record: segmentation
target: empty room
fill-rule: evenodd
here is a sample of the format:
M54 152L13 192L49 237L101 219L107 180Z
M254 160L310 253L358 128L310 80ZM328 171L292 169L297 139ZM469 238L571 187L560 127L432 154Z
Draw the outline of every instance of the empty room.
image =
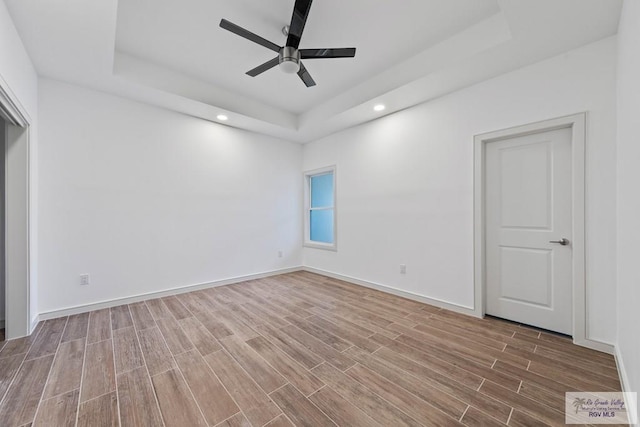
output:
M638 425L640 355L640 0L243 0L0 0L0 215L0 426L207 426L211 427L356 426L497 426Z

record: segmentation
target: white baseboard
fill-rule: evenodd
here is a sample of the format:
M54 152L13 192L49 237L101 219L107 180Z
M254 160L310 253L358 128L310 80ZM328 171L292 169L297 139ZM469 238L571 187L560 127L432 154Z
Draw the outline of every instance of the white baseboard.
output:
M385 285L356 278L316 268L304 266L301 270L322 275L351 283L357 285L377 290L423 303L434 306L475 317L479 317L473 308L472 308L441 300L405 291Z
M31 335L35 329L38 324L40 320L40 316L38 315L36 315L31 321L29 332L29 335Z
M580 346L588 348L605 353L613 355L615 354L615 349L613 345L587 338L582 340L574 340L573 343Z
M162 291L148 293L122 298L83 305L76 306L63 309L40 313L32 322L32 332L39 321L77 314L121 305L128 304L161 297L176 295L184 293L226 285L273 276L303 270L300 266L259 273L231 278L223 279L211 282L170 289Z
M221 286L298 271L305 271L341 280L357 285L377 290L441 308L475 317L481 317L473 308L402 290L389 286L332 272L307 266L299 266L225 279L155 292L148 293L122 298L72 307L68 308L41 313L32 320L30 333L34 330L39 321L50 319L133 303L150 299L168 296ZM588 339L575 343L578 345L611 354L616 354L612 345Z
M617 345L616 345L614 354L616 361L617 368L623 392L633 392L638 390L631 390L627 373L622 356ZM625 401L625 404L628 409L628 413L636 414L638 417L638 410L637 401ZM638 427L640 426L639 422L634 424L629 424L633 427Z

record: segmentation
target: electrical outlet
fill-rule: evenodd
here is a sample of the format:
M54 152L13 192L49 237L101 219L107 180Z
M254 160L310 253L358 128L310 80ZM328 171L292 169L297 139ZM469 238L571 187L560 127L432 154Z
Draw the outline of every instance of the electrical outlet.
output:
M90 284L90 279L89 274L81 274L80 277L80 285L85 286Z
M400 274L406 274L406 266L405 264L401 264L400 267Z
M283 251L278 251L278 257L281 258L283 257Z

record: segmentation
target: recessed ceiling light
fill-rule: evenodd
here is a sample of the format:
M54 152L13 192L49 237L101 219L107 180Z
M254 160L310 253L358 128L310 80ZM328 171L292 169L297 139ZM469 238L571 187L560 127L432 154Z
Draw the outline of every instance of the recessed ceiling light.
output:
M223 114L219 114L217 117L218 120L222 121L226 121L228 120L228 116Z
M373 107L375 111L381 111L385 110L386 106L382 104L378 104Z

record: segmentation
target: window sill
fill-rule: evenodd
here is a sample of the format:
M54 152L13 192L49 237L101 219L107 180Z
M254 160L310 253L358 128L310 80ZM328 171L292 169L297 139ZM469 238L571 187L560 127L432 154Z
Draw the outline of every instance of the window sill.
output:
M337 252L337 245L335 244L328 244L316 242L305 242L303 245L304 247L309 248L326 250L330 251Z

